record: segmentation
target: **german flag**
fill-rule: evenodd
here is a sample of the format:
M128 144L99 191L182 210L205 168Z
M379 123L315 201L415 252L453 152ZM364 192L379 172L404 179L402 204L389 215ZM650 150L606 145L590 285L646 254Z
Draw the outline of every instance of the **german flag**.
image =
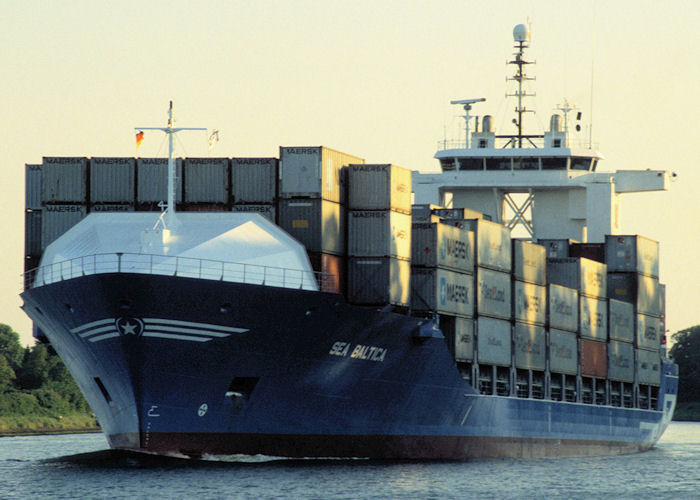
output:
M144 137L144 133L143 131L139 131L136 135L136 144L137 148L140 146L143 141Z

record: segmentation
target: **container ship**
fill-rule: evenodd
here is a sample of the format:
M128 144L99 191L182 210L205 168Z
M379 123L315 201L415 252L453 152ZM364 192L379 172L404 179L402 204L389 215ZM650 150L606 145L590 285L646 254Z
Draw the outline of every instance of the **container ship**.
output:
M470 116L480 98L452 101L465 109L466 134L462 142L441 141L436 155L442 173L422 174L390 164L377 164L321 146L280 148L276 158L172 158L156 158L44 157L41 164L27 165L26 256L23 301L38 338L51 343L69 369L97 417L111 447L174 456L364 457L374 459L465 459L485 457L548 457L629 453L652 448L673 417L677 390L677 365L665 357L665 286L659 282L659 243L642 236L625 234L618 227L620 194L668 189L668 171L597 171L602 156L588 145L577 146L569 126L570 106L563 106L542 135L524 134L527 27L515 27L516 135L496 135L491 116ZM166 135L186 130L172 125L172 104Z

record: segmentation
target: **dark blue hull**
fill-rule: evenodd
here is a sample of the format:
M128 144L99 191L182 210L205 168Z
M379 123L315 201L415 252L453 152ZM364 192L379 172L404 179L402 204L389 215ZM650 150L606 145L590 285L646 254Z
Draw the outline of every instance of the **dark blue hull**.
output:
M656 411L553 401L480 395L462 379L441 334L423 319L346 304L340 295L179 277L116 273L87 276L30 289L23 294L27 314L43 330L78 382L113 447L188 456L246 454L305 457L440 458L568 456L633 452L651 448L668 425L675 402L676 379L664 373Z

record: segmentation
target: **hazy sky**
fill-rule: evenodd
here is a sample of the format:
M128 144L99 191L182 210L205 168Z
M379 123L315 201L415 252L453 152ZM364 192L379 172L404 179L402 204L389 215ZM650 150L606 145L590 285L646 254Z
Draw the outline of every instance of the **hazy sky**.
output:
M43 156L136 156L133 127L165 124L168 100L174 100L178 125L219 128L221 141L212 156L277 156L279 145L323 145L365 158L369 162L386 162L426 171L438 167L433 157L438 139L460 137L460 109L449 104L450 99L486 97L477 112L494 115L497 132L512 132L513 100L505 101L506 75L513 72L505 63L512 53L512 28L519 23L532 22L530 59L538 62L528 70L538 78L531 86L538 96L526 104L539 112L536 117L528 116L529 132L540 133L554 110L565 98L582 111L586 125L593 115L593 138L606 158L599 170L640 169L670 169L679 175L669 192L625 195L622 200L623 232L643 235L661 241L661 281L668 284L667 325L672 332L700 323L700 150L698 140L700 113L697 85L700 80L700 4L696 1L530 1L292 1L124 1L120 2L4 0L0 34L2 137L2 180L0 184L0 321L11 325L30 343L30 322L19 309L24 235L24 163L40 163ZM181 137L179 156L208 155L204 134ZM137 154L151 156L165 153L163 138L150 133Z

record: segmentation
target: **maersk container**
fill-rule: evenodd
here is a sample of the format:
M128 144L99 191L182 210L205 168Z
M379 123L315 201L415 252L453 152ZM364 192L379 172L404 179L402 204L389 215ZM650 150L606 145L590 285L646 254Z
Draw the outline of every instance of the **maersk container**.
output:
M606 297L606 293L607 273L605 264L583 258L547 258L547 278L549 282L578 290L580 294L592 297Z
M470 231L463 230L447 224L437 223L417 223L413 222L411 228L411 259L412 265L447 268L469 273L473 272L474 264L474 234Z
M186 158L184 162L184 195L186 203L215 203L228 204L230 191L230 170L228 158Z
M278 225L304 245L309 252L320 252L341 255L345 253L345 207L337 203L321 199L284 199L279 201Z
M422 223L438 222L440 218L432 214L432 209L442 208L437 205L431 204L412 204L411 209L412 223Z
M605 256L605 244L601 243L571 243L569 247L569 257L575 258L580 257L602 263L606 263Z
M611 340L608 345L608 378L611 380L626 382L634 382L634 349L633 344Z
M125 203L121 204L115 203L98 203L92 204L88 207L88 213L97 212L131 212L135 211L135 207L133 203Z
M42 252L42 211L38 210L25 212L25 255L40 255Z
M513 281L512 301L513 303L513 319L520 322L540 325L544 325L546 321L546 286L518 281Z
M546 255L545 248L541 245L523 240L512 240L512 269L514 279L521 281L542 285L546 285Z
M472 317L474 312L474 280L472 275L466 274L444 269L419 267L411 266L411 308L415 311L427 311L467 317Z
M635 314L636 347L640 349L649 350L658 352L661 344L661 337L664 333L660 331L660 321L658 317L649 316L644 314Z
M546 336L544 327L530 324L521 323L516 321L513 331L514 360L516 368L528 370L533 370L544 371L546 367Z
M477 340L477 352L476 356L479 363L483 364L503 366L510 366L511 362L511 324L509 321L485 317L480 317L476 320Z
M86 185L87 175L87 157L44 157L42 167L42 204L79 204L87 202L87 189Z
M579 348L581 371L581 375L587 377L602 378L606 378L608 361L607 356L607 343L593 340L583 339L579 339Z
M402 259L411 259L411 215L387 210L376 211L349 211L348 218L348 255L355 257L392 257Z
M345 183L343 167L352 164L364 163L363 159L320 146L312 147L280 147L279 174L279 197L284 198L292 198L299 197L320 198L345 204Z
M135 167L136 159L123 157L92 157L89 162L90 180L90 203L133 203L135 198Z
M566 258L570 257L569 250L570 245L574 243L579 243L575 240L571 239L538 239L538 244L545 246L546 258Z
M578 369L578 341L576 333L554 329L550 329L549 334L549 362L550 372L573 375L577 375Z
M277 158L239 158L232 158L231 169L231 187L233 204L274 204L277 197L277 186L278 164Z
M658 279L648 276L641 275L636 273L608 273L607 280L607 291L608 297L627 302L633 304L637 313L641 313L656 316L660 315L660 295Z
M659 386L661 381L661 364L660 353L656 352L639 349L635 349L638 383L648 385Z
M42 212L41 233L41 246L42 252L51 243L86 216L87 211L85 205L69 204L62 204L60 205L47 205Z
M512 317L511 300L512 295L510 274L483 268L475 268L476 292L476 310L478 315L500 318L508 320Z
M592 339L604 342L608 340L608 319L607 314L608 305L606 299L602 299L580 295L579 298L579 333L582 338Z
M34 210L40 210L42 206L42 164L25 164L25 209Z
M443 222L464 229L474 232L475 246L476 251L475 258L475 266L488 268L510 272L512 264L512 259L510 229L503 225L482 219L475 219L453 220L444 219Z
M554 284L549 284L547 287L547 307L548 323L550 328L574 332L578 331L579 321L579 295L577 290Z
M637 235L606 235L605 246L606 260L609 272L630 272L637 273L656 278L659 278L659 242Z
M633 343L635 335L635 319L634 308L632 304L614 299L608 299L609 338L612 340L630 343Z
M411 170L389 164L350 164L348 168L348 209L353 210L391 210L411 214L412 175Z
M402 306L408 306L410 302L410 261L386 257L355 257L349 259L348 268L348 301L353 304L366 305L381 305L390 304Z
M260 215L274 223L276 223L276 210L274 205L270 204L237 204L233 205L231 211L233 212L256 213Z
M137 161L137 202L142 203L167 202L168 198L168 158L139 158ZM175 199L176 203L182 202L182 181L183 163L181 158L176 158L175 163L176 176L175 183Z

